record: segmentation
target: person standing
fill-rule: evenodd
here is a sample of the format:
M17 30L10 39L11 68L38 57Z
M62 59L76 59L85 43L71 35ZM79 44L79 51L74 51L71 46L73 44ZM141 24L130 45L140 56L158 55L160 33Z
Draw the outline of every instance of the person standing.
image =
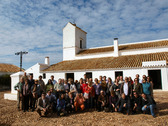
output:
M25 84L24 84L22 89L23 101L22 100L23 104L23 110L24 112L29 111L29 102L30 88L28 82L28 80L25 80Z
M19 111L20 109L20 105L22 97L22 88L24 84L24 79L22 77L19 82L14 86L14 89L17 90L17 105ZM23 109L23 105L21 108Z
M35 109L36 100L41 96L41 91L40 93L41 89L41 88L39 84L38 85L38 80L35 80L35 84L31 87L31 92L33 96L32 107L32 113Z
M135 78L134 81L133 88L133 92L137 92L139 96L140 95L141 95L143 91L142 88L142 84L140 83L139 82L137 78Z
M118 80L117 78L113 86L112 85L112 89L118 97L120 100L121 96L120 93L121 83L120 85Z
M143 81L142 85L143 91L143 93L147 95L148 96L146 97L151 96L152 90L151 84L144 79L141 81Z
M51 79L49 79L47 84L46 85L46 92L48 92L51 88L54 89L54 86Z
M30 75L28 83L29 85L29 92L30 90L29 97L29 106L31 110L32 108L33 98L33 94L31 92L31 88L34 84L35 83L33 77L33 75Z
M54 75L51 75L51 80L54 86L57 82L55 79L54 81Z
M40 74L39 78L38 83L39 84L41 88L40 93L41 93L40 95L41 97L42 92L46 92L46 87L44 81L42 80L42 76Z
M98 111L98 97L100 94L101 89L101 85L98 83L98 79L96 77L94 81L95 82L93 86L95 90L95 102L96 108Z
M25 74L21 77L24 79L24 83L26 79L27 81L28 77L26 72L23 73Z
M54 89L56 90L56 97L59 98L61 94L65 93L64 84L62 84L62 79L60 79L57 81L59 82L54 85Z

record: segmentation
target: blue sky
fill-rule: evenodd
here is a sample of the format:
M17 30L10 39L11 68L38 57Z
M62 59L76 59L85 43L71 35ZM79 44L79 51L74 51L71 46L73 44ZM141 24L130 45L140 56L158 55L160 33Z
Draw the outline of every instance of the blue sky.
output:
M75 22L78 26L87 32L87 48L111 45L113 44L113 38L119 38L119 44L144 41L159 39L163 39L168 38L168 0L100 0L0 0L0 63L10 63L19 66L19 56L13 55L19 51L28 51L29 53L23 56L23 67L27 69L38 62L43 64L45 56L49 56L51 64L53 64L62 61L62 29L69 21L73 23Z

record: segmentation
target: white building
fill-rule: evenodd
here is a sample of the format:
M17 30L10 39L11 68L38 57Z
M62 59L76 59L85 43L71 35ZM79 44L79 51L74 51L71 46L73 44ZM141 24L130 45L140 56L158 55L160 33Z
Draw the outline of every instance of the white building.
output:
M168 39L140 42L124 44L118 44L118 38L114 38L114 44L110 46L86 49L86 35L87 33L75 25L69 22L63 29L63 61L49 66L49 57L45 58L45 64L38 63L25 71L28 73L33 74L35 79L38 79L38 76L41 75L43 76L43 80L47 83L48 79L50 79L51 75L54 75L55 79L63 78L65 79L72 78L75 80L79 80L85 73L89 77L95 78L99 78L100 75L110 77L114 80L118 75L122 75L123 77L128 76L132 77L134 79L136 74L139 74L142 79L142 75L151 76L153 80L154 84L154 89L168 90ZM15 81L12 85L16 83Z
M128 76L132 77L134 79L136 74L138 73L142 79L142 75L151 76L153 80L154 84L154 88L157 89L168 90L168 39L162 40L149 41L132 43L126 44L118 44L118 40L116 37L114 40L114 45L103 47L94 48L86 49L86 35L87 33L75 25L69 22L63 29L63 61L52 65L46 69L40 72L42 73L46 73L46 79L49 79L51 75L54 75L56 79L61 78L67 79L71 77L75 80L79 80L86 73L88 77L97 78L101 75L104 76L110 77L114 80L117 75L123 75L123 77Z

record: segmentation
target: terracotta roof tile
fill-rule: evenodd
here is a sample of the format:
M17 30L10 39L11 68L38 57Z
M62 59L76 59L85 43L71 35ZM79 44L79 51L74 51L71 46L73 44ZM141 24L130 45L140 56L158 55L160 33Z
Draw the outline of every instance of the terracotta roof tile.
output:
M159 47L168 46L168 40L164 40L164 41L151 42L141 43L131 44L123 45L119 45L119 49L120 51L122 50L137 49L144 48ZM91 54L96 53L107 52L114 51L114 47L112 45L111 47L97 48L83 50L78 53L78 55L83 54Z
M70 71L76 70L80 70L97 69L104 69L121 68L127 68L138 67L142 67L142 62L149 61L157 61L166 60L168 63L168 52L164 52L160 53L153 53L149 54L131 55L126 56L112 57L99 58L85 59L77 60L63 61L56 64L51 65L50 67L44 70L45 71L67 71L72 70Z
M0 63L0 72L6 72L13 73L21 71L20 70L20 68L14 65L10 64Z

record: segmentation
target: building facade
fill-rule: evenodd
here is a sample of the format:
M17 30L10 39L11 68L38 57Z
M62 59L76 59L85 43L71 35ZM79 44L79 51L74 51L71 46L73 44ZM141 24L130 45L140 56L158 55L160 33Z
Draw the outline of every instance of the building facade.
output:
M124 44L119 44L117 38L114 38L113 45L109 46L94 48L86 49L86 37L87 33L75 25L69 22L63 29L63 61L52 65L45 69L40 72L42 73L46 73L46 79L49 79L51 75L55 75L55 79L63 78L65 79L72 78L75 80L79 80L85 73L89 77L95 78L99 78L100 75L110 77L114 80L118 75L122 75L123 77L128 76L132 77L134 79L136 74L140 74L141 79L143 75L152 76L154 83L154 89L168 90L168 39L140 42Z

